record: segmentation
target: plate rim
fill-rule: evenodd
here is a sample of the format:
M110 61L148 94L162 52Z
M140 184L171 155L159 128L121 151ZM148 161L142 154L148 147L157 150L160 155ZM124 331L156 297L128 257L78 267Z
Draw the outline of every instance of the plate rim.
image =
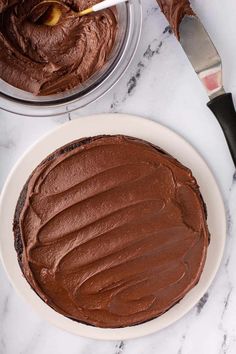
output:
M32 289L23 276L18 263L15 249L13 249L18 267L26 287L30 288L32 297L27 299L21 288L12 274L7 264L3 250L2 243L4 236L2 236L3 222L0 223L0 258L8 278L14 289L40 316L54 325L73 334L79 335L84 337L102 340L124 340L137 338L151 334L167 327L183 317L194 307L207 290L212 283L220 266L223 257L226 239L226 211L222 194L216 179L204 158L191 143L179 134L170 128L153 120L144 118L136 115L119 113L100 113L76 118L61 125L51 130L42 136L29 146L16 162L8 175L1 192L0 197L0 221L2 220L3 212L3 206L10 184L15 178L19 169L37 148L45 141L49 138L57 135L64 130L69 129L74 126L87 125L87 130L90 123L96 120L96 123L109 122L107 130L115 129L114 125L118 126L122 123L130 122L134 131L131 135L136 136L135 130L135 126L145 124L143 125L153 126L154 130L158 128L176 138L184 144L191 151L197 156L205 168L213 183L216 190L218 200L222 213L221 228L223 229L221 243L222 247L218 253L218 257L215 263L214 269L204 287L195 297L195 301L187 301L185 308L179 315L172 319L168 319L161 325L156 325L155 322L161 322L163 317L173 309L171 309L161 316L141 324L129 327L112 329L106 329L94 327L76 322L61 315L44 303ZM194 289L198 287L197 285L179 302L182 303L184 299L189 298ZM39 302L47 307L44 312L38 305ZM66 327L67 321L71 322L71 326ZM106 133L101 131L100 134L116 134L114 133ZM78 139L82 136L78 132ZM8 225L8 232L12 229ZM11 207L15 210L15 204ZM62 146L66 143L60 144L58 146ZM19 198L17 194L16 200ZM174 155L178 160L180 159ZM199 283L201 283L201 277ZM11 235L13 236L12 230Z

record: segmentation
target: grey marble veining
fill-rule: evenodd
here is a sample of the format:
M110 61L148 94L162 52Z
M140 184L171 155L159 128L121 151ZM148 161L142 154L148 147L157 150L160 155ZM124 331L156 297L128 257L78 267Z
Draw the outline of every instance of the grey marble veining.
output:
M154 0L144 0L143 5L143 29L139 47L130 67L116 86L98 101L78 111L61 117L32 119L24 117L18 117L0 111L0 188L1 188L13 164L34 141L48 131L70 119L89 114L104 112L123 112L140 115L167 125L179 133L192 143L204 157L215 175L222 191L227 211L227 242L223 260L218 273L212 285L197 305L182 319L166 329L147 337L123 342L103 342L77 337L53 327L41 319L15 292L9 283L0 264L0 354L65 354L185 354L236 354L236 348L236 183L236 174L222 133L216 121L206 106L207 97L179 45L175 39ZM234 0L221 1L215 0L192 0L193 5L212 37L222 57L224 68L224 79L226 89L231 91L236 99L236 28L235 24L236 4Z

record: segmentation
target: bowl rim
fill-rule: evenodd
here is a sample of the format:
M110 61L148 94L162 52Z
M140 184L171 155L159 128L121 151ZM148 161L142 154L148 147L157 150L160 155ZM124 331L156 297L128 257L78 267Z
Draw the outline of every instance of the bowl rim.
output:
M205 293L212 282L219 267L223 255L226 236L226 216L224 204L218 185L212 173L201 155L182 137L168 128L158 123L140 117L123 114L101 114L76 119L54 129L38 140L22 155L11 171L3 188L0 198L0 255L4 267L13 286L20 295L29 303L47 320L58 327L71 333L90 338L106 340L121 340L141 337L155 332L168 326L178 320L194 307ZM190 168L197 179L202 193L208 208L208 219L209 227L212 237L208 251L206 263L199 283L177 304L161 316L141 324L129 327L112 329L106 329L94 327L76 322L58 313L43 302L33 290L22 275L14 247L14 239L10 220L13 220L14 211L19 194L30 173L46 156L60 146L79 138L87 136L99 135L102 134L124 134L138 137L154 143L164 149Z

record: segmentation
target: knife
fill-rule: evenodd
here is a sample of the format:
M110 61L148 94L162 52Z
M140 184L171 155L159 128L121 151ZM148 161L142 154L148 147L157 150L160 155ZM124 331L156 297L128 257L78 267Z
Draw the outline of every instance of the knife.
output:
M179 27L179 40L186 54L194 69L205 88L210 99L209 103L207 105L217 119L222 128L230 150L233 161L236 167L236 113L231 93L225 93L222 80L222 61L212 41L204 27L197 16L191 16L185 15L182 20Z

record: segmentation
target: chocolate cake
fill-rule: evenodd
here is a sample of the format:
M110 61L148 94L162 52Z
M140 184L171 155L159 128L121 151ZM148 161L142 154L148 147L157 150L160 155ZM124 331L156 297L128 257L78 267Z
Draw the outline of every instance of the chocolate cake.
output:
M75 141L55 151L37 167L29 178L19 198L15 213L14 224L15 245L20 266L26 279L35 292L50 306L58 312L76 321L99 327L110 328L124 327L142 323L161 315L182 299L198 282L204 266L209 240L209 233L206 220L206 211L197 183L190 170L159 148L147 142L135 138L116 135L118 136L99 136Z

